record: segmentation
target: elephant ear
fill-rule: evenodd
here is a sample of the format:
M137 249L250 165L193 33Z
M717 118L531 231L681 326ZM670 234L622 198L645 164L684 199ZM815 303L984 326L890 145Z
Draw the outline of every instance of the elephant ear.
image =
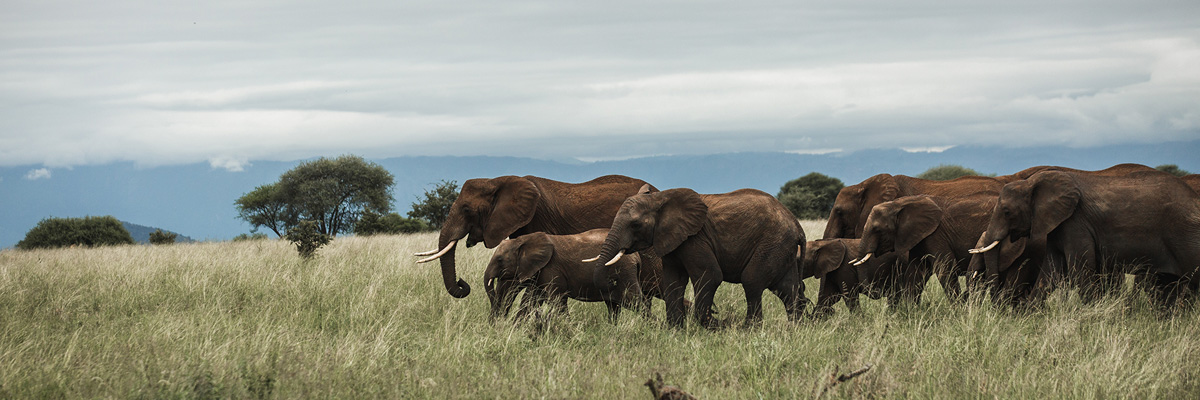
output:
M1073 214L1080 200L1081 192L1069 174L1060 172L1046 172L1038 175L1032 195L1032 219L1030 227L1030 236L1036 240L1040 240L1047 235Z
M520 247L517 252L517 278L520 283L535 278L541 270L547 266L554 252L554 248L553 244L545 233L539 232L530 235Z
M662 201L657 211L653 248L658 255L664 255L673 251L684 241L701 230L707 218L707 206L703 201L698 193L690 189L671 189L653 194L659 196Z
M492 183L496 186L492 208L487 224L484 230L484 243L487 248L493 248L532 220L536 208L536 204L540 197L540 193L532 181L524 178L513 176L505 176L493 179Z
M638 190L637 195L647 194L652 193L658 192L658 190L653 186L648 183L646 184L645 184Z
M828 242L813 251L815 252L813 271L813 278L822 279L829 273L835 270L846 263L847 246L841 240Z
M901 253L906 253L931 234L938 228L943 214L942 210L929 196L921 196L914 200L906 202L898 213L897 218L897 236L895 240L896 250Z

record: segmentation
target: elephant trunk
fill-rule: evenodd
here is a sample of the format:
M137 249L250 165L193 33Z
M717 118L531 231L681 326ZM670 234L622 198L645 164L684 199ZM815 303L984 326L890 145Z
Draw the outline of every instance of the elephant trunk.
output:
M823 239L844 238L843 233L841 228L842 222L841 218L836 214L836 210L831 211L831 215L826 225L823 235Z
M469 285L461 279L458 279L456 274L455 253L455 246L451 245L451 242L458 242L448 234L445 226L439 238L439 248L445 249L450 246L448 250L439 258L444 283L445 287L450 295L456 298L463 298L469 295L471 290Z
M603 244L599 255L596 260L599 262L604 262L606 266L614 262L616 257L623 255L630 241L622 239L624 230L614 229L610 231Z
M490 316L492 320L499 316L501 308L501 300L498 296L504 293L497 293L495 286L495 281L498 277L498 268L496 263L493 262L488 265L484 275L485 291L488 296L491 309Z

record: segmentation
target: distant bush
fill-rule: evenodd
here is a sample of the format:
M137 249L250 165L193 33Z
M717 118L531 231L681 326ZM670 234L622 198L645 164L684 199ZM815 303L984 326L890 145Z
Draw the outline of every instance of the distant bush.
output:
M413 218L406 218L394 212L383 215L372 212L364 212L355 226L355 234L365 236L377 234L390 234L413 233L431 229L430 227L421 220Z
M251 233L253 234L242 233L232 239L233 242L252 240L264 240L268 239L268 235L264 233Z
M950 165L942 164L927 170L915 177L922 179L943 181L944 180L950 180L965 176L994 176L994 174L990 175L984 175L975 170L957 165Z
M1185 176L1191 174L1191 172L1182 169L1175 164L1163 164L1165 165L1160 165L1155 168L1161 171L1166 172L1175 176L1180 177Z
M838 193L844 187L844 183L838 179L814 172L802 177L789 181L782 186L776 198L799 219L821 219L827 217L831 210Z
M332 237L319 231L317 222L309 220L303 220L287 231L286 238L296 246L300 255L305 258L312 258L320 247L330 242Z
M177 241L178 234L164 231L159 229L149 234L149 243L156 245L164 245L173 244Z
M27 233L25 238L15 246L20 249L55 248L76 245L89 247L107 245L134 244L133 238L120 221L110 215L101 217L67 218L48 218L41 221Z

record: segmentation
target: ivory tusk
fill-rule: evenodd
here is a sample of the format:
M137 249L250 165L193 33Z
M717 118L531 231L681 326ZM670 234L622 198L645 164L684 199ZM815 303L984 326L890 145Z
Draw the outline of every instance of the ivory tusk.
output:
M993 249L993 248L999 244L999 240L993 242L989 245L985 247L981 248L971 249L967 251L972 254L977 254L986 252Z
M587 263L593 262L598 260L600 257L600 255L598 255L592 258L582 260L582 262Z
M849 264L853 264L859 260L858 258L851 260L847 263Z
M617 262L621 259L624 254L624 250L620 250L612 259L605 263L605 266L609 266L616 263Z
M861 264L866 262L869 258L870 259L873 253L867 253L863 258L852 264L855 266L861 265Z
M457 242L457 240L452 240L454 241L449 242L445 247L435 254L427 258L416 261L416 263L423 263L427 262L432 261L439 258L448 252L453 249Z
M412 255L417 256L428 256L437 253L439 250L435 248L435 249L428 251L415 253Z

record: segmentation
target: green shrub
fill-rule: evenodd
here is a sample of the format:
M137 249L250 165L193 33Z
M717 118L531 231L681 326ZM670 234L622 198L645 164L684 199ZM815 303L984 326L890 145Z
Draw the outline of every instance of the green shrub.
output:
M786 207L799 219L819 219L826 218L832 209L838 193L844 186L843 182L836 178L830 177L820 173L814 172L802 177L789 181L783 185L776 197Z
M950 180L965 176L986 176L972 169L957 165L952 165L942 164L935 167L931 168L915 177L928 180L936 180L941 181L946 180ZM995 176L993 174L989 176Z
M149 243L156 245L164 245L173 244L177 241L178 234L157 229L149 235Z
M268 238L267 234L263 233L251 233L253 234L242 233L232 239L233 242L252 240L264 240Z
M406 218L394 212L383 215L372 212L364 212L355 226L355 235L367 236L375 234L390 234L413 233L429 230L429 226L419 219L411 218Z
M309 220L299 221L297 225L288 230L286 238L295 245L300 255L305 259L314 257L317 249L331 241L331 236L320 231L316 222Z
M20 249L55 248L76 245L91 247L106 245L135 244L133 238L120 221L111 216L95 217L88 217L79 218L48 218L41 221L27 233L25 238L15 246Z

